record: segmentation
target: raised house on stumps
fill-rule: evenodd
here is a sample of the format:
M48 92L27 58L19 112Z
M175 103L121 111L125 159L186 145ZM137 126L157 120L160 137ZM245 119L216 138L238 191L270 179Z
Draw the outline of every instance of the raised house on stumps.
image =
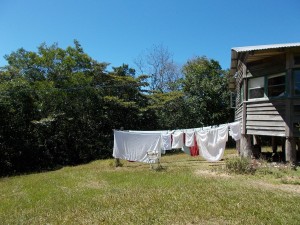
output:
M240 141L237 145L241 155L247 157L251 156L253 152L253 148L260 136L271 136L273 151L276 151L278 145L282 146L284 160L293 163L297 162L297 151L299 154L300 120L300 43L289 43L285 44L280 44L240 47L232 48L231 53L231 79L230 88L234 92L236 97L235 112L235 121L241 121L242 127L242 137Z

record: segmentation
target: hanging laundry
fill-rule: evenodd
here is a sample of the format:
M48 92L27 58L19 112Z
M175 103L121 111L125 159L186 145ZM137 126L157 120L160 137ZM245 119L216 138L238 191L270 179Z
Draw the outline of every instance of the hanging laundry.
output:
M114 131L114 138L113 157L121 159L125 159L131 161L135 161L149 163L154 163L158 161L161 156L161 133L140 133L130 132L118 131Z
M241 123L239 122L232 122L234 123L230 123L229 126L229 133L230 135L235 141L240 140L241 136Z
M172 149L182 148L184 146L183 133L182 131L175 131L172 135Z
M161 145L162 154L165 154L165 151L168 150L172 150L172 138L171 131L166 130L156 131L142 131L134 130L130 130L128 131L132 133L145 134L161 134L162 140L162 147Z
M217 128L213 128L209 130L197 131L196 133L197 143L200 149L200 155L206 160L212 162L218 161L222 159L228 138L228 127L229 126L225 125Z
M185 134L185 146L189 147L193 147L194 145L195 140L194 139L194 131L186 131Z
M162 150L171 150L172 148L172 139L171 134L166 133L162 133L164 134L161 134L162 138Z
M190 155L193 156L198 156L199 154L199 150L195 134L193 135L194 145L195 146L190 147Z

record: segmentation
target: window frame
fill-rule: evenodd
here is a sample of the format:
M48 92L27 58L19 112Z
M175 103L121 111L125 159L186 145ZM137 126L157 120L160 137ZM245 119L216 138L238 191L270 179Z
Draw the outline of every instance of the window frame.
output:
M244 101L244 86L243 81L240 86L240 95L239 104L243 103Z
M268 74L261 76L254 77L248 78L247 82L248 82L247 92L248 96L247 97L247 101L255 101L271 99L276 99L285 98L287 95L287 75L286 71L282 72L273 74ZM276 77L280 77L278 76L284 76L284 94L280 96L269 96L269 85L268 83L269 79ZM255 89L255 88L250 88L249 81L253 79L259 79L257 78L263 79L264 85L264 96L259 98L250 98L250 90ZM276 86L277 85L270 85L272 86ZM283 84L279 84L278 86L281 85ZM300 96L300 93L299 95L296 96ZM259 87L255 87L257 88Z
M295 75L295 71L299 71L299 75L300 74L300 70L298 67L297 69L293 69L292 74L292 85L293 91L292 89L293 96L298 96L296 97L300 96L300 93L298 94L295 93L296 87L295 89L296 85L296 84L300 84L300 82L296 82Z
M287 93L287 76L286 72L280 72L282 73L278 73L265 76L265 82L266 86L265 84L267 98L271 99L282 98L286 97ZM269 96L269 87L270 87L268 83L269 79L277 77L281 77L279 76L284 76L284 94L280 96ZM271 87L279 86L283 85L281 84L277 85L271 85Z
M247 85L248 86L247 89L248 89L247 92L247 96L248 94L247 99L248 101L261 100L267 99L265 87L266 85L265 86L266 81L265 80L265 76L258 76L260 77L255 77L249 78L247 82L248 82ZM263 97L255 98L250 98L250 90L257 89L259 88L263 88L264 90L264 92ZM260 78L261 79L262 77L263 81L263 87L254 87L250 88L250 84L249 84L251 80L258 79Z

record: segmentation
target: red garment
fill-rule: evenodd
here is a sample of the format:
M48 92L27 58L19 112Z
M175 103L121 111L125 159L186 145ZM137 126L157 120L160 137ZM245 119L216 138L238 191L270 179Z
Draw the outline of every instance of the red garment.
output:
M198 156L199 154L199 150L196 139L196 137L194 134L194 146L192 147L190 147L190 152L191 156Z

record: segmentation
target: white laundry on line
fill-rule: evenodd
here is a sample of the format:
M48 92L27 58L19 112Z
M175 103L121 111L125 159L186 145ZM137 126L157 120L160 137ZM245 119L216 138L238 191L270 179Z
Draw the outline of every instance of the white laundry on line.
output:
M181 131L175 131L172 135L172 147L173 149L182 148L184 145L183 136L183 132Z
M227 140L228 140L228 127L229 126L226 125L208 130L199 131L195 132L196 136L197 143L199 147L200 151L200 155L206 160L212 162L218 161L221 160L224 154L225 149Z
M129 130L129 132L141 134L161 134L162 140L161 145L162 143L161 147L163 154L164 154L166 150L172 150L172 139L171 135L172 131L165 130L157 131L141 131L133 130Z
M205 159L212 162L218 161L222 159L228 138L228 127L229 129L229 133L235 141L239 140L241 137L241 125L239 121L227 124L223 124L216 128L208 127L184 129L169 131L171 130L149 131L136 131L131 130L128 132L121 131L115 132L114 149L113 157L117 158L126 159L132 161L148 162L149 163L155 162L161 156L161 152L164 152L173 148L181 148L192 147L194 144L193 138L195 135L201 156ZM130 133L136 135L125 135ZM156 149L154 151L148 149ZM153 140L149 137L155 138ZM185 133L185 139L183 138ZM149 140L152 140L152 144ZM149 147L150 146L156 146L154 147Z
M161 133L139 133L120 131L114 130L114 139L113 156L116 158L123 159L131 161L135 161L149 163L154 163L158 161L161 156Z
M241 139L241 123L239 122L232 122L234 123L230 123L229 126L229 133L232 138L236 141Z
M194 142L194 133L196 132L192 131L186 131L185 134L185 146L188 147L193 147L195 143Z
M169 134L163 134L165 133L161 134L162 140L162 150L171 150L172 148L172 143L171 139L172 140L170 132Z

